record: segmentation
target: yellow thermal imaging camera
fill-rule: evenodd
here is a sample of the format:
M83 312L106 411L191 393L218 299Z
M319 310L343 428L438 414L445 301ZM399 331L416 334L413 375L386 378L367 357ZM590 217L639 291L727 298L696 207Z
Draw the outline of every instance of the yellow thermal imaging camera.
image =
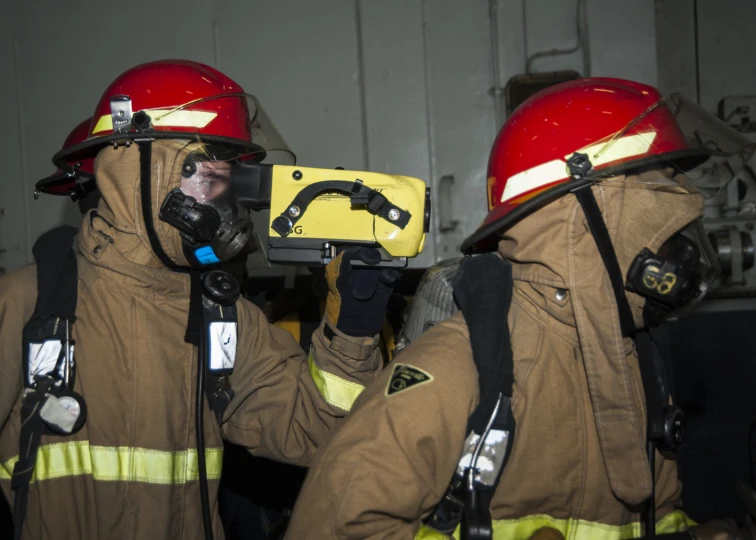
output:
M268 258L271 263L317 266L327 264L345 248L361 246L378 248L382 258L380 266L405 268L409 259L422 252L430 223L430 190L421 179L409 177L370 172L277 165L245 164L235 168L233 185L236 201L253 210L270 208Z

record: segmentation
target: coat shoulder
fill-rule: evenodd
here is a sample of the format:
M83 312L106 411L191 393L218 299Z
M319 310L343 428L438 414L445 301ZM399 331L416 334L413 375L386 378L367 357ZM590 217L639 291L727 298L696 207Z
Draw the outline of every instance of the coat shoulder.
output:
M37 291L37 270L35 264L30 264L0 277L0 303L26 303L31 304L32 308L36 301Z
M453 387L459 392L473 396L477 396L478 387L477 372L473 357L468 328L461 313L457 313L448 319L433 326L396 357L395 363L414 367L425 371L436 379L436 383L439 388Z

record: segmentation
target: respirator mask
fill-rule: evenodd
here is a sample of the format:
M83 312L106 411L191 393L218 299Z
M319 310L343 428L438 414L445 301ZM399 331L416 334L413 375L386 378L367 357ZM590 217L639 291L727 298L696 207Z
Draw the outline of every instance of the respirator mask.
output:
M636 256L629 269L626 282L626 289L646 298L643 315L647 327L657 326L666 321L678 319L687 315L702 301L719 275L721 270L718 260L700 219L698 219L668 239L659 249L657 253L645 248Z
M235 160L218 159L218 151L210 153L206 152L193 152L186 157L182 166L180 186L171 191L161 205L159 218L176 228L182 237L185 255L192 266L202 267L230 260L249 248L253 227L248 209L238 204L235 195L233 169L240 166Z

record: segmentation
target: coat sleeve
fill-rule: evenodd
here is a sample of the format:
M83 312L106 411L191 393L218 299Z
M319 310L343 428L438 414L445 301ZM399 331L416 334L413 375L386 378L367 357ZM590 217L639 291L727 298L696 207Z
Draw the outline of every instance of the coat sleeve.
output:
M314 334L310 351L306 354L289 332L268 323L263 313L249 302L238 302L238 343L235 369L230 379L235 396L227 409L222 427L223 435L227 440L247 447L255 454L298 465L306 466L310 464L316 448L324 442L329 432L349 411L366 384L375 378L383 365L377 338L351 338L322 324Z
M412 538L425 518L445 494L462 452L468 416L477 404L478 394L477 376L464 323L460 316L437 325L404 351L359 398L350 416L318 454L299 497L286 538L377 539Z
M36 300L36 267L31 265L10 273L0 279L0 426L4 426L23 388L22 373L22 329L33 313Z

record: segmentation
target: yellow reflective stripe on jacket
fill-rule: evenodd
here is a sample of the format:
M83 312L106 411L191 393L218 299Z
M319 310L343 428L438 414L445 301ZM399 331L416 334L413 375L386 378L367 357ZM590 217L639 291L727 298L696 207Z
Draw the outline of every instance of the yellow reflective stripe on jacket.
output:
M331 405L337 407L349 412L353 404L363 390L364 386L347 380L322 370L316 365L311 352L308 358L309 369L313 380L319 392L325 401Z
M156 484L181 484L199 479L196 449L176 452L154 450L142 448L91 446L88 441L77 441L40 446L38 452L32 482L71 476L90 475L97 481L112 481L141 482ZM221 474L223 448L207 448L206 453L207 479L219 479ZM18 455L0 465L0 480L10 480Z
M501 539L526 540L539 530L545 527L553 528L561 532L566 539L607 540L627 540L641 537L641 526L639 522L635 522L620 526L614 526L601 523L575 519L556 519L546 515L534 515L518 519L493 521L493 538L497 540ZM673 511L656 522L656 534L664 534L685 531L696 524L683 511ZM415 536L415 540L446 540L453 538L423 525ZM459 540L459 526L452 537Z

